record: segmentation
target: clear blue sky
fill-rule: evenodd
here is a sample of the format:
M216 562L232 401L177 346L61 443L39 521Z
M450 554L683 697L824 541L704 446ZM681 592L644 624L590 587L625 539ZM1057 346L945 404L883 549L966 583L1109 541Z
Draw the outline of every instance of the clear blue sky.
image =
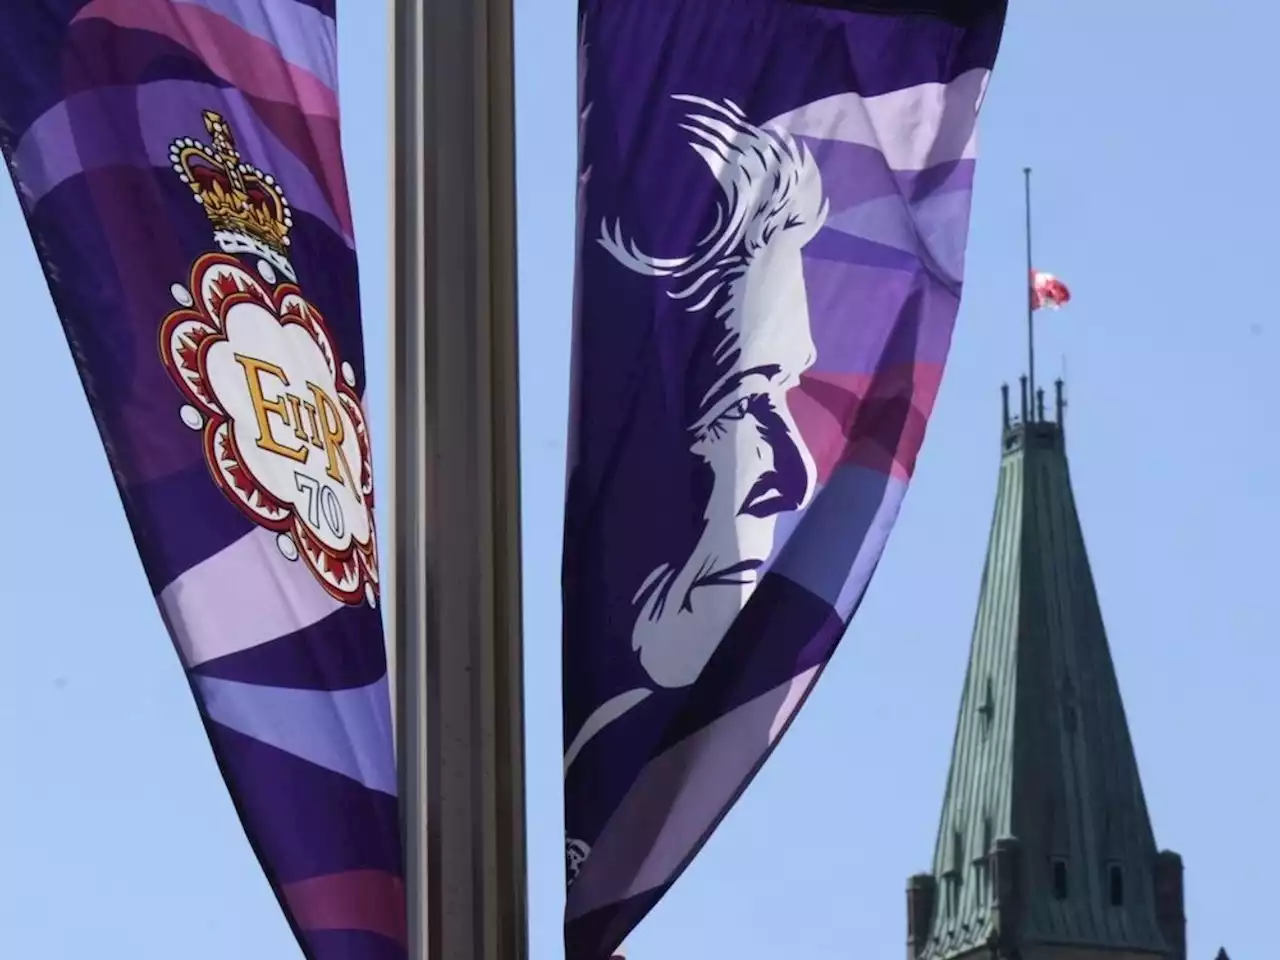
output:
M1276 148L1274 63L1280 8L1255 0L1217 4L1017 0L985 111L966 294L948 371L911 492L865 605L818 690L769 766L699 859L629 943L632 960L897 958L905 948L904 880L930 861L990 516L998 459L999 384L1023 366L1021 166L1037 168L1038 264L1070 282L1076 301L1041 324L1042 375L1068 364L1070 445L1076 489L1158 840L1186 857L1190 958L1208 960L1223 942L1238 960L1275 956L1272 895L1277 867L1280 590L1277 392L1263 383L1280 365L1280 332L1272 289L1280 205L1270 181ZM3 455L0 485L0 956L33 960L281 960L299 955L236 823L141 571L98 439L8 183L0 188ZM559 957L561 890L558 580L575 179L575 4L570 0L517 0L521 277L532 952L535 960ZM385 3L343 0L341 22L345 140L361 256L376 435L385 435L386 122Z

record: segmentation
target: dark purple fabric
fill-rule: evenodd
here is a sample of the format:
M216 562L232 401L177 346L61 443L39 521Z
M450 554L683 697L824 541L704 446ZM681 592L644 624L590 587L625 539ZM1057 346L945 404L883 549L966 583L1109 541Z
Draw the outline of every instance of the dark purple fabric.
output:
M767 757L844 632L876 564L921 445L958 306L973 168L972 127L1003 28L1003 3L945 3L935 16L915 4L804 3L790 0L582 0L580 8L580 164L572 401L562 580L566 843L569 889L565 935L567 960L605 960L672 884ZM722 761L728 777L705 789L705 771Z
M251 844L308 960L396 960L405 956L400 836L385 652L377 595L368 445L359 401L366 389L357 268L338 135L335 0L24 0L0 4L0 141L149 581L188 673L218 764ZM265 432L242 402L252 397L252 376L263 389ZM245 360L270 365L234 379ZM240 165L220 146L230 135Z

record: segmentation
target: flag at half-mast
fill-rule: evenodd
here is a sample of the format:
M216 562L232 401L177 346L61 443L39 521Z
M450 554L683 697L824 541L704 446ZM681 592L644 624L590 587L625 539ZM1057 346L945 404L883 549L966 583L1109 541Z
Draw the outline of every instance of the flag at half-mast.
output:
M898 0L580 0L580 155L572 401L563 564L563 695L567 894L566 960L604 960L677 879L761 766L808 694L859 605L902 503L940 382L960 298L976 152L975 125L1004 26L1003 0L945 3Z
M1031 273L1030 292L1033 310L1046 309L1058 309L1067 304L1071 298L1070 291L1066 284L1053 274L1034 270Z
M405 957L405 912L386 658L381 624L370 441L362 400L366 385L352 221L340 147L334 0L26 0L0 5L0 143L101 436L150 587L184 666L216 759L250 843L308 959L393 960Z

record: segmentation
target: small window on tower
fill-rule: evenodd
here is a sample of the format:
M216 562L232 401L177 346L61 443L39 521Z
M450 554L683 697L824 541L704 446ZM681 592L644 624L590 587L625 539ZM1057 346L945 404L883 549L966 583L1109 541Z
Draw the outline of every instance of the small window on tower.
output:
M1110 904L1116 908L1124 905L1124 879L1122 867L1118 864L1111 864L1108 869L1109 893Z
M1055 899L1061 901L1067 899L1068 891L1067 865L1065 859L1055 858L1052 863L1052 877L1053 895Z
M946 909L949 914L954 917L959 913L960 895L960 877L958 873L950 873L945 878Z
M980 903L989 901L991 884L989 862L987 856L978 856L973 861L976 876L975 893Z
M978 708L978 712L981 717L981 731L984 739L989 735L994 715L994 693L992 680L989 675L985 680L982 700Z

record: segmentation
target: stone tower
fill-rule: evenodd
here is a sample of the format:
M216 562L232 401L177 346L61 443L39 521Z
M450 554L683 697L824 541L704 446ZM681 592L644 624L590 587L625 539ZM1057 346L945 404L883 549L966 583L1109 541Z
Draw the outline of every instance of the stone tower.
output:
M908 960L1186 960L1181 858L1156 846L1073 496L1065 448L1063 386L1058 380L1052 420L1045 416L1043 391L1030 398L1023 378L1020 415L1011 417L1008 387L1004 388L1002 453L995 510L931 873L913 876L908 883Z

